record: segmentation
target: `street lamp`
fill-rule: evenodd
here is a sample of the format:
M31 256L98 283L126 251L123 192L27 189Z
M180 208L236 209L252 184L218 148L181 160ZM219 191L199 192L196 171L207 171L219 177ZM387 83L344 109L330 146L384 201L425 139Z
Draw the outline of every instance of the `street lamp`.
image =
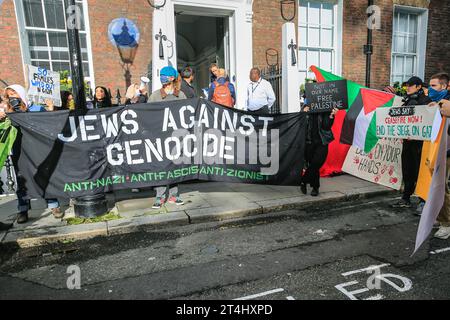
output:
M110 40L112 43L118 50L122 64L122 67L125 72L124 75L127 89L131 84L131 78L130 67L134 62L139 45L139 39L140 35L137 27L131 20L124 18L120 18L112 21L109 26L108 31Z

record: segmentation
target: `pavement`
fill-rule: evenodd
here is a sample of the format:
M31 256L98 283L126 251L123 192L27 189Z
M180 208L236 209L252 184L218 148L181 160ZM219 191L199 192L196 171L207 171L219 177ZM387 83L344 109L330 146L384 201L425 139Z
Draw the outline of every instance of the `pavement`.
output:
M111 212L118 216L117 220L76 225L69 225L67 219L74 216L73 207L69 207L67 202L61 207L66 213L65 218L61 220L55 219L42 200L33 200L29 214L30 219L28 223L22 225L14 224L13 228L6 232L0 232L0 242L2 246L14 246L22 248L29 248L56 243L66 243L98 237L105 237L149 230L156 230L167 227L180 226L215 221L222 221L250 216L270 214L293 209L304 209L317 206L321 207L338 203L397 193L394 190L347 175L343 175L335 177L322 179L321 193L318 198L301 194L299 187L237 184L218 182L203 182L184 184L180 187L181 196L186 203L182 206L168 204L159 210L152 209L155 193L150 189L142 190L138 193L133 193L128 190L107 194L108 204ZM14 195L0 197L0 222L13 222L17 211L16 207L17 203Z

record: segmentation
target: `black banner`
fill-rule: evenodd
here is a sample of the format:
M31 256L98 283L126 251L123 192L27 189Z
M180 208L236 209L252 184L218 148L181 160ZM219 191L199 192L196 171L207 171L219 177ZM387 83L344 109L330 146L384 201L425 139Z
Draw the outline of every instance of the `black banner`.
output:
M305 88L306 98L310 107L310 113L329 112L333 110L333 108L337 108L341 110L348 108L348 103L347 80L339 80L335 81L331 81L319 83L306 83Z
M19 169L26 182L29 197L57 198L76 197L116 190L173 184L194 179L259 184L298 185L303 163L305 124L304 113L277 115L258 115L226 108L202 99L175 101L71 112L67 111L36 113L18 113L9 115L15 125L19 126L22 133L21 154L19 160Z

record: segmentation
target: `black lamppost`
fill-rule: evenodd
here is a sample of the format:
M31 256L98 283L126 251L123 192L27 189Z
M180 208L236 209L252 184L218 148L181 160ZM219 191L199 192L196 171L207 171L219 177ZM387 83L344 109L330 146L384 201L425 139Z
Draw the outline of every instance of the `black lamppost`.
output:
M372 30L371 26L367 25L368 30L367 39L367 43L364 47L364 53L366 56L366 77L365 86L369 88L370 88L371 84L371 56L373 53L372 34ZM373 0L368 0L368 8L372 6L373 4ZM368 18L370 18L372 13L368 13Z
M72 82L72 92L75 102L76 108L87 111L86 96L84 85L84 79L82 65L82 59L79 33L79 29L81 26L81 12L76 5L75 0L64 0L66 10L65 14L67 27L67 37L69 49L69 54ZM74 209L76 216L93 217L107 213L108 209L106 199L103 193L75 198Z
M64 0L66 10L65 14L67 27L67 35L72 82L72 94L74 98L76 108L81 109L87 109L86 104L86 98L84 84L84 79L82 65L82 59L79 32L81 22L80 11L76 5L75 0Z

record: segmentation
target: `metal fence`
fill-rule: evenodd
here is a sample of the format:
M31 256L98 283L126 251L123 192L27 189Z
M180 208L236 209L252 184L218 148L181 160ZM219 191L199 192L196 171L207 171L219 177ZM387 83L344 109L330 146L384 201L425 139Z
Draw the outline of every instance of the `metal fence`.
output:
M281 113L282 95L282 68L277 65L273 66L269 66L261 70L261 74L264 79L270 82L275 93L276 99L274 104L271 109L271 113L276 114Z

